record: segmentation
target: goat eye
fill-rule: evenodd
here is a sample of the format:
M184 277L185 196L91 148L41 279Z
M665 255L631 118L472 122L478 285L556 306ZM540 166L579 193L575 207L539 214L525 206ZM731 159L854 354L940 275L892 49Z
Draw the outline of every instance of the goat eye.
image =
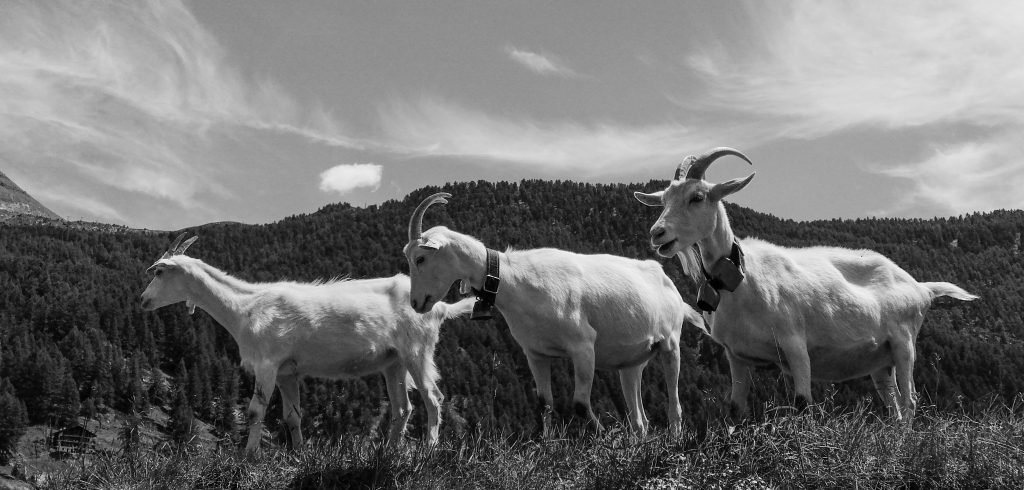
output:
M163 272L163 270L162 269L158 269L155 271L155 275L158 276L160 276Z
M704 194L698 193L692 198L691 202L699 202L704 201L705 197Z
M422 264L425 260L425 258L424 256L420 256L415 260L415 264L418 265Z

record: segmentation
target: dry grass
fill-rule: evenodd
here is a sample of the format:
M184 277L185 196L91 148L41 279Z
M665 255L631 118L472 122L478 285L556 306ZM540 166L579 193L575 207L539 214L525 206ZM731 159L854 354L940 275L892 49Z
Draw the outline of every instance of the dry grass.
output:
M1024 420L1014 408L995 405L975 416L924 411L911 428L886 422L861 409L848 413L812 413L779 417L734 429L719 424L699 436L691 431L676 437L658 431L641 442L616 428L599 437L567 436L567 429L549 441L534 441L511 437L472 435L444 440L432 451L411 442L394 451L385 450L379 440L364 438L349 439L335 444L314 441L299 453L266 448L251 461L232 451L199 450L148 452L136 457L108 456L72 465L40 482L42 488L438 488L523 489L534 488L1024 488Z

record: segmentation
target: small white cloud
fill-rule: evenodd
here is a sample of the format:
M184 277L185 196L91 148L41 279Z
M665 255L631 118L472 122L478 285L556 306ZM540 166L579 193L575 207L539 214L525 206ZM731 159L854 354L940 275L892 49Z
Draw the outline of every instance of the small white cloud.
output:
M382 166L370 163L364 164L344 164L333 167L320 174L320 190L326 192L335 192L341 195L346 194L358 188L372 187L374 191L380 186L382 175Z
M570 68L561 63L551 55L546 55L518 48L512 46L508 46L505 51L511 59L537 74L544 75L552 75L564 77L574 77L578 75Z

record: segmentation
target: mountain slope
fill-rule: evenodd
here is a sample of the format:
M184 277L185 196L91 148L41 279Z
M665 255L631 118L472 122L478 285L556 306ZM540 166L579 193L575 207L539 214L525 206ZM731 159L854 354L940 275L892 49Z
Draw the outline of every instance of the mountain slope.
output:
M6 219L15 215L30 215L53 219L62 219L58 215L44 206L24 191L0 170L0 220Z
M138 297L149 279L143 272L166 248L175 233L108 232L101 227L42 226L0 221L0 378L7 378L34 418L44 421L63 395L47 386L77 387L82 406L143 410L145 404L188 403L195 414L228 434L238 428L230 410L252 394L252 380L238 370L238 351L233 339L204 312L189 316L180 304L151 313L140 311ZM492 183L481 181L418 189L404 199L362 209L341 203L265 225L218 223L195 228L200 238L188 253L247 281L310 280L349 275L354 278L389 276L409 269L401 252L410 214L423 197L442 190L454 194L448 205L430 208L424 226L444 225L476 236L495 249L551 246L586 253L610 253L630 257L653 259L646 230L660 211L635 203L631 193L637 186L534 181ZM829 245L873 249L887 256L921 281L951 281L982 297L978 301L931 309L921 332L915 376L922 399L945 409L962 410L995 394L1009 400L1024 389L1024 261L1019 260L1024 211L1004 211L933 220L875 219L794 222L729 204L730 221L739 236L754 235L786 246ZM437 362L447 400L444 430L478 427L521 433L533 429L536 395L525 358L501 317L484 322L457 320L444 324L437 348ZM380 406L386 391L380 375L338 382L306 380L301 397L306 435L334 436L372 431L386 415ZM722 347L687 328L680 388L687 425L697 427L721 416L730 381ZM788 404L789 384L776 370L759 371L752 406L763 411L764 403ZM666 402L659 363L652 363L644 377L644 405L653 424L664 424ZM614 373L601 372L594 383L594 410L605 418L620 412L623 404ZM819 387L816 394L850 407L867 396L879 408L868 379ZM556 413L571 415L572 376L566 361L553 368ZM661 261L688 303L694 303L694 285L683 276L676 260ZM158 369L174 377L174 391L155 385L148 374ZM276 427L282 410L277 404L268 411L269 427ZM424 420L422 408L413 414L414 435ZM646 184L646 190L665 187L663 181ZM86 410L70 403L69 411Z

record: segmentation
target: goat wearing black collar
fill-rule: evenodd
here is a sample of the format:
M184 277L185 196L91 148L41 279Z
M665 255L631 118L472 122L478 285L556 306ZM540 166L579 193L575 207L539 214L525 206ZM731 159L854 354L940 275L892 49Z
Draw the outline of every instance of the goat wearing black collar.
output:
M679 166L668 188L651 194L636 192L635 197L645 205L665 207L650 231L652 245L663 258L677 255L689 273L705 285L700 290L713 300L716 312L709 322L711 337L725 347L732 375L731 401L737 416L746 416L752 369L757 365L774 364L793 376L798 403L811 403L811 380L840 381L870 375L881 398L896 420L912 420L916 406L912 373L915 360L915 343L928 307L935 298L943 295L968 302L978 297L948 282L919 282L887 258L875 252L834 247L787 248L753 238L736 240L721 199L746 187L754 175L714 185L704 180L705 169L717 158L731 154L751 163L741 152L728 148L716 148L698 157L690 156ZM703 270L720 270L732 281L717 278L719 284L729 283L718 299L719 287L706 287L717 279Z
M542 426L545 436L549 435L552 398L550 371L552 358L571 358L575 379L574 401L577 413L600 432L603 428L591 408L590 397L595 368L618 370L628 411L629 424L642 435L647 432L648 422L642 406L640 387L642 372L649 360L659 354L665 365L670 429L678 432L681 422L681 409L677 388L680 365L680 335L684 322L703 328L703 322L699 314L684 303L677 289L657 262L636 260L610 255L585 255L549 248L497 252L498 267L487 268L488 249L479 240L441 226L422 231L422 215L431 204L447 202L450 194L440 193L429 197L420 204L410 220L409 241L403 250L409 262L412 287L410 298L414 311L427 311L444 296L455 281L462 281L477 291L486 291L485 284L488 269L500 271L494 290L493 304L504 316L514 337L524 350L542 403Z

